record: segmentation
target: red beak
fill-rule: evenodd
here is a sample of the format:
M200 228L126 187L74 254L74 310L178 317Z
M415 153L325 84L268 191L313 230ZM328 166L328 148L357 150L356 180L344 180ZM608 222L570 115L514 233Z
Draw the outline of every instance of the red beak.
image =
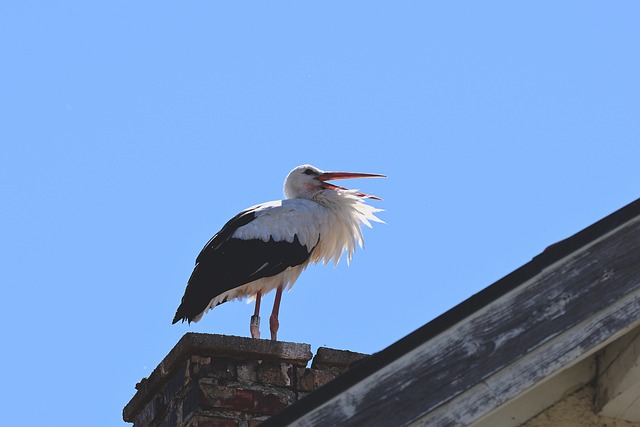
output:
M321 174L315 179L317 179L322 182L322 188L337 190L338 189L343 190L347 190L346 188L335 185L325 182L331 180L336 180L358 178L385 178L385 175L377 174L364 173L342 172L325 172ZM377 200L383 200L380 198L375 196L362 193L355 193L360 197L369 198Z

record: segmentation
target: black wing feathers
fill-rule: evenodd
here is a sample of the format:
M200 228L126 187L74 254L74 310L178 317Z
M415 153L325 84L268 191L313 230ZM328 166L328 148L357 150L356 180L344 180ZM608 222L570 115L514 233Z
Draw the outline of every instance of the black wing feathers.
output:
M255 209L248 209L239 213L225 224L219 232L215 234L203 248L196 259L196 263L197 265L207 252L214 250L220 245L231 237L232 234L239 228L249 223L255 219Z
M243 240L231 237L236 229L251 222L255 217L254 210L249 210L240 213L226 224L205 246L197 258L195 268L190 278L183 298L172 323L182 320L190 321L204 311L211 300L220 294L261 278L273 276L280 273L289 267L301 264L308 259L310 253L305 245L301 244L296 235L292 243L281 241L277 242L272 239L267 242L258 239L250 240Z

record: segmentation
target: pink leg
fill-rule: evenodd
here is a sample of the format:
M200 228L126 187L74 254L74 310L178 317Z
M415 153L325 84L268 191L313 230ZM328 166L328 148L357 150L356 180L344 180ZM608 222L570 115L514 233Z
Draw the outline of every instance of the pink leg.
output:
M283 290L283 286L280 286L277 290L276 294L272 313L270 317L270 324L271 340L277 340L277 332L279 328L279 322L278 317L280 304Z
M252 338L259 339L260 337L260 316L259 316L262 291L258 291L256 295L254 315L251 318L250 326L250 330Z

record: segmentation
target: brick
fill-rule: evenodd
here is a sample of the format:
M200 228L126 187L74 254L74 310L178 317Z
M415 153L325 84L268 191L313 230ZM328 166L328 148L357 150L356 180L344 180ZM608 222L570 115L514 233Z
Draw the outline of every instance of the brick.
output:
M136 416L135 421L135 427L142 427L149 426L155 419L158 415L162 408L160 398L157 396L150 400L141 412Z
M236 410L244 412L248 412L253 410L254 406L254 393L250 390L239 389L235 391L232 397L220 399L216 402L216 407Z
M258 367L258 379L261 383L275 386L286 387L292 386L293 382L294 370L293 365L289 363L283 363L265 362Z
M228 401L236 396L236 391L235 387L225 386L201 382L198 386L199 393L196 400L197 401L197 405L203 408L218 408L220 407L227 408L224 403L221 406L220 402L224 402Z
M270 394L254 391L254 406L253 411L256 413L268 415L272 415L282 410L291 404L285 395Z
M248 422L248 427L256 427L268 419L268 417L262 417L261 419L257 418L253 419Z
M201 406L204 399L203 392L198 386L194 386L186 393L182 402L182 416L184 420Z
M204 415L200 415L195 417L189 422L188 427L239 427L239 421L235 419L226 418L220 417L211 417Z
M192 355L191 358L190 357L192 363L204 365L212 363L211 362L211 357L208 357L196 355Z
M178 368L174 374L169 378L163 389L162 393L163 403L168 404L173 400L176 395L189 380L189 377L187 373L187 364L183 362Z
M225 384L236 379L236 363L233 359L226 357L209 357L191 356L191 360L190 371L193 377L201 379L202 378L212 378L218 380L219 383Z
M185 419L195 412L199 409L204 409L223 408L236 409L231 405L238 404L242 400L237 397L237 393L234 388L213 384L201 383L194 386L186 393L182 402L182 412ZM251 408L251 405L246 406Z
M215 407L225 409L233 410L251 414L251 413L268 415L272 415L280 411L292 403L294 399L284 394L265 393L255 390L237 389L232 397L220 399L215 403Z
M298 373L297 390L305 392L311 392L326 384L336 378L337 374L329 371L307 368L299 368Z
M178 418L177 413L175 409L172 409L164 418L162 422L157 426L160 427L170 427L177 426L178 424Z
M257 382L257 369L258 363L254 360L246 360L248 361L239 362L237 365L237 380L244 384L252 384Z
M344 350L338 350L325 347L319 347L312 362L311 369L329 370L339 374L348 370L350 366L369 356L370 355Z

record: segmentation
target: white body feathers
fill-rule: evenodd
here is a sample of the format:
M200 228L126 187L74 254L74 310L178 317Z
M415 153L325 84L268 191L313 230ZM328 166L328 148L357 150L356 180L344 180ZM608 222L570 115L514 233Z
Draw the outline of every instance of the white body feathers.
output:
M309 264L322 262L326 264L331 261L336 266L345 252L349 263L357 246L363 247L364 241L361 225L371 226L371 222L384 222L374 215L382 210L364 203L363 199L357 196L355 190L340 190L341 195L336 190L322 196L319 201L304 199L289 199L264 203L256 206L256 218L248 224L238 228L231 237L244 240L259 239L267 243L270 239L292 243L297 234L299 242L307 247L311 254L308 260L297 266L288 268L278 275L259 279L221 294L212 299L204 312L192 321L198 322L202 315L223 301L250 297L248 302L253 301L258 291L262 291L263 295L280 286L290 289L303 271ZM339 197L340 203L326 199Z

